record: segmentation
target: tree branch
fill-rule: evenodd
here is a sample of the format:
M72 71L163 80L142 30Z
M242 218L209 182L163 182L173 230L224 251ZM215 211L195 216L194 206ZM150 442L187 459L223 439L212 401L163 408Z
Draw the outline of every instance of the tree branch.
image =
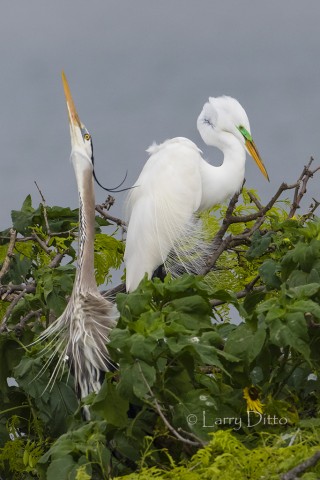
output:
M42 309L39 309L35 311L31 310L30 312L20 319L19 323L13 328L17 336L20 336L25 327L26 324L31 318L36 317L40 318L42 311Z
M7 330L7 322L13 310L20 300L21 299L22 299L26 292L26 289L23 289L14 299L11 303L6 312L4 316L0 325L0 333L1 333L6 330Z
M186 444L199 447L202 447L206 444L197 438L197 440L198 441L193 441L180 435L176 429L172 426L163 413L161 407L152 391L152 390L145 377L141 368L140 362L138 362L139 371L153 401L155 407L159 415L169 430L177 439ZM196 438L193 434L192 433L193 438Z
M281 476L281 480L298 480L297 476L304 472L309 468L317 464L317 463L320 459L320 451L317 451L313 456L306 460L289 471Z
M112 216L108 213L105 211L104 206L103 204L99 205L99 204L95 206L95 210L104 218L120 226L125 229L126 227L126 223L122 220L116 217Z
M12 258L14 254L13 253L15 245L17 233L15 229L10 229L10 239L8 248L6 256L1 268L0 273L0 286L1 284L1 280L7 272L9 269L11 258Z
M43 209L43 213L46 227L48 236L49 235L50 237L51 235L48 219L47 215L46 202L45 198L43 195L41 190L38 185L36 181L34 181L35 184L41 197L43 204L42 202Z
M297 182L293 184L282 183L276 192L267 204L263 206L253 193L248 192L249 198L257 207L257 211L251 214L241 216L233 214L234 210L239 198L240 192L235 194L231 199L227 208L226 213L221 226L214 238L211 245L212 253L207 260L207 266L203 273L206 274L211 270L222 253L232 247L243 244L249 244L253 233L258 230L265 220L265 215L274 205L283 192L294 189L294 197L288 217L291 218L299 207L302 199L306 192L306 187L309 180L320 168L320 166L313 170L310 170L310 166L314 158L311 158L307 166L305 166ZM243 223L245 224L255 220L254 224L250 229L245 228L241 234L237 235L229 235L224 237L230 225L237 223ZM311 216L320 203L315 201L315 205L309 213Z
M236 298L239 299L246 297L248 293L253 292L257 293L266 291L266 287L261 285L261 286L251 288L250 290L246 288L240 291L235 294ZM214 307L221 305L226 303L226 301L215 299L209 301L213 308Z
M313 170L310 170L310 167L314 159L311 156L309 163L304 168L299 178L295 189L293 203L292 201L291 209L289 213L288 218L292 218L299 207L300 209L300 203L307 190L306 187L309 180L320 168L320 166Z

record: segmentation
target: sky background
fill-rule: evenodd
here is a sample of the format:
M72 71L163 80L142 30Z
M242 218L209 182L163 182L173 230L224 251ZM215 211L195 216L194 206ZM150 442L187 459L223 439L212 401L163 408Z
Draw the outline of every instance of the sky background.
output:
M228 94L238 99L247 111L253 136L270 175L269 185L250 158L246 163L247 187L256 188L264 201L272 195L282 181L294 182L311 155L320 163L320 0L270 0L266 2L249 0L134 0L56 0L50 3L40 0L16 1L2 4L0 24L0 50L1 60L0 93L1 154L0 163L0 231L10 226L10 210L20 208L25 197L30 193L36 206L41 199L33 181L38 183L49 205L77 207L76 183L69 159L70 143L67 115L61 81L61 69L65 70L80 117L93 136L96 171L101 183L111 187L117 186L128 169L127 185L134 183L147 158L146 149L154 141L159 143L174 136L185 136L197 143L211 163L218 165L223 157L218 150L204 146L196 128L196 119L208 97ZM124 195L118 194L112 214L121 216ZM308 194L319 197L319 177L314 180ZM104 191L96 188L97 202L102 202L106 196Z

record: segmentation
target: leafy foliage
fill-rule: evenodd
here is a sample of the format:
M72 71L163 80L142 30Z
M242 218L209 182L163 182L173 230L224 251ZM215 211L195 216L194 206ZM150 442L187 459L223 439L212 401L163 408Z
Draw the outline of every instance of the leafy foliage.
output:
M118 477L124 480L150 480L154 479L163 480L177 479L196 480L209 480L216 478L223 480L233 480L237 478L241 480L258 480L262 478L268 478L268 480L279 480L279 474L286 472L297 464L301 463L318 451L318 446L315 445L315 437L319 442L319 430L313 437L307 432L300 434L296 444L289 447L283 439L275 438L271 435L267 435L261 445L251 449L246 447L228 431L220 431L211 436L211 440L206 447L200 450L186 463L177 466L171 458L171 469L168 471L158 467L144 468L140 472ZM318 479L320 472L320 465L312 469L313 473L309 473L300 478L310 479Z
M84 421L74 388L73 379L67 368L50 389L45 388L55 365L41 352L42 346L32 343L50 320L61 314L72 289L75 271L78 212L67 208L45 206L34 207L28 195L20 211L12 212L13 228L0 232L0 313L2 320L0 339L0 472L7 478L73 479L142 478L236 478L276 478L314 453L319 442L320 350L320 220L310 214L295 217L288 215L288 202L272 204L262 213L256 192L243 190L242 204L214 209L202 215L209 241L217 238L224 247L204 277L184 275L177 279L143 280L136 291L129 294L119 293L116 298L120 318L110 337L109 351L119 370L106 374L100 393L89 395L84 401L91 414L91 422ZM111 237L101 231L110 222L96 216L95 271L98 285L111 281L110 270L121 266L124 247L112 231ZM244 389L252 395L251 404L262 403L263 413L248 412Z

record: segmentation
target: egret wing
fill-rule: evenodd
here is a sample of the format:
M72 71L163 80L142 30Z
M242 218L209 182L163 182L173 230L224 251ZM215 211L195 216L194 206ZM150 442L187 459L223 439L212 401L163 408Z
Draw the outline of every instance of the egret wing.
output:
M127 203L127 214L129 222L127 236L125 257L127 289L134 290L138 285L146 272L150 278L155 269L164 262L167 270L174 274L179 273L180 267L188 271L187 265L192 261L191 246L195 250L197 239L202 229L195 215L201 202L202 188L200 173L201 153L194 143L187 139L179 137L151 147L148 151L152 154L143 169L135 185L134 189L130 192Z

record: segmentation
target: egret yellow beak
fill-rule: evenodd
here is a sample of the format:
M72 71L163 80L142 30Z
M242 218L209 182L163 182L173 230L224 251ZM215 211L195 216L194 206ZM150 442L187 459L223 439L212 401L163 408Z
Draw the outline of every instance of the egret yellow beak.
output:
M248 151L257 164L262 173L267 180L270 181L269 178L267 171L262 160L255 144L253 140L251 139L246 138L245 140L245 144Z
M77 126L81 129L82 125L74 104L74 103L70 90L64 71L62 71L62 81L66 100L68 111L69 120L70 126Z

